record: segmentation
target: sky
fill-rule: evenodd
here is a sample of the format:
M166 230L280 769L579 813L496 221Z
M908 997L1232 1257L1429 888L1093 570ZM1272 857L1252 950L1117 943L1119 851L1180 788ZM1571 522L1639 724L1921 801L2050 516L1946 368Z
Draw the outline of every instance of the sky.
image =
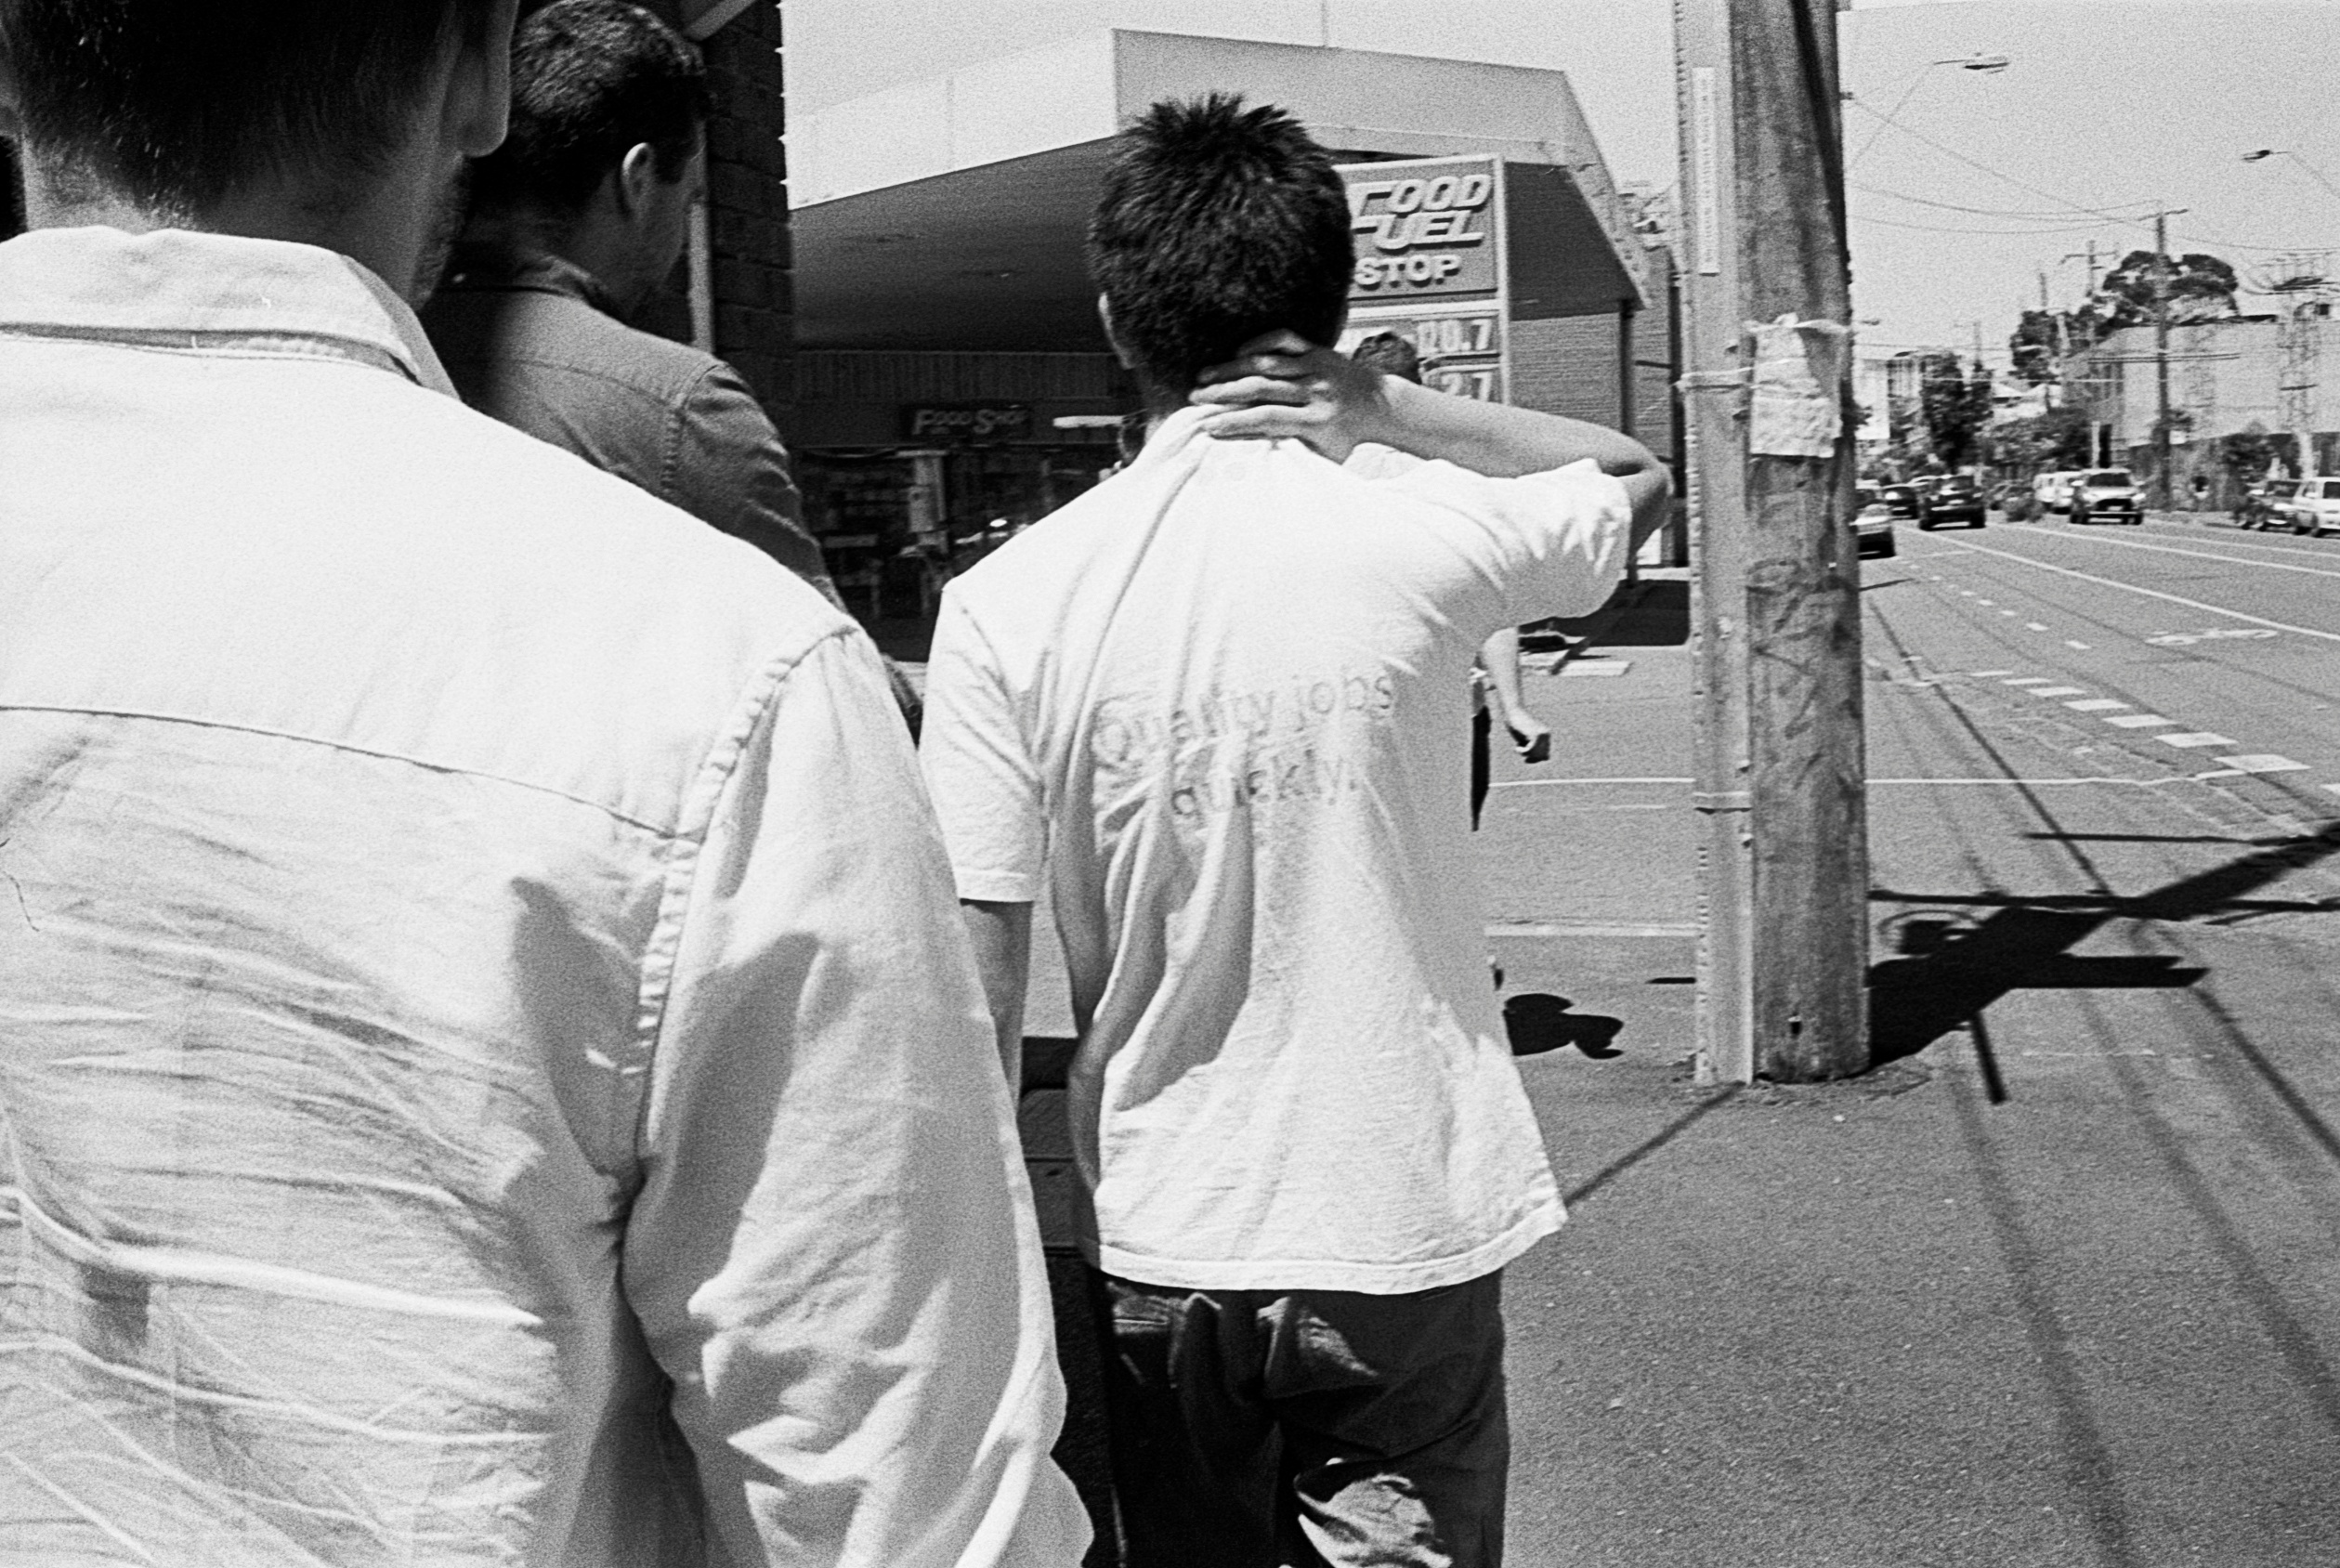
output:
M2248 277L2290 248L2340 249L2340 0L1863 0L1838 20L1849 166L1854 307L1864 349L1971 344L1979 322L1988 359L2001 364L2020 308L2039 303L2041 271L2057 307L2078 302L2091 241L2102 265L2151 243L2150 224L2120 221L2159 206L2190 208L2170 220L2172 252L2211 251ZM1665 0L786 0L790 101L811 110L1106 24L1496 61L1565 71L1617 180L1666 189L1677 180L1671 7ZM2007 69L1985 74L1931 61L2005 55ZM2293 153L2244 164L2242 154L2263 147Z

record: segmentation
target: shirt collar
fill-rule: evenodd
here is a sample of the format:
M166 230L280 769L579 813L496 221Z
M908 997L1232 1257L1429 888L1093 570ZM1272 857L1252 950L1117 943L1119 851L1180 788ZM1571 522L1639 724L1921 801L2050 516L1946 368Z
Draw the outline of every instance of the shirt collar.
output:
M107 227L36 229L0 244L0 333L59 335L201 350L226 346L334 356L374 364L451 398L454 389L411 308L375 274L343 254L302 243L177 229L135 234Z
M579 300L613 318L621 315L598 280L587 270L566 258L545 251L497 242L472 242L456 245L443 287L453 290L478 289L521 289L560 294Z

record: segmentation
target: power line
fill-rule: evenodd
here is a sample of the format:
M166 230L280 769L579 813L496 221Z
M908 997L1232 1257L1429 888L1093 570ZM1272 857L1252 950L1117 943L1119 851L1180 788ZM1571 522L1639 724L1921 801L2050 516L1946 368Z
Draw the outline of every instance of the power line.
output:
M2151 219L2128 216L2108 209L2091 207L1981 163L1885 114L1855 95L1847 100L1902 133L1959 163L1999 180L2051 201L2069 212L2099 218L2111 225L2150 229ZM2229 249L2282 254L2296 250L2297 246L2262 245L2214 236L2182 233L2177 238L2192 243L2217 246Z
M1990 237L2026 237L2097 231L2101 226L2094 225L2014 229L1995 229L1914 223L1854 212L1851 218L1856 222L1926 232Z

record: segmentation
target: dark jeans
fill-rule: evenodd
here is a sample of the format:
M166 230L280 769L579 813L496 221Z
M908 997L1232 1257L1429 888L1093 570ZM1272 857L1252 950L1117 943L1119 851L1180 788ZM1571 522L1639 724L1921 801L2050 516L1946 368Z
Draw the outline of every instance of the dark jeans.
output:
M1102 1320L1114 1475L1129 1568L1496 1568L1501 1560L1509 1445L1503 1379L1499 1273L1443 1289L1393 1296L1329 1291L1207 1290L1143 1285L1092 1271L1092 1297Z

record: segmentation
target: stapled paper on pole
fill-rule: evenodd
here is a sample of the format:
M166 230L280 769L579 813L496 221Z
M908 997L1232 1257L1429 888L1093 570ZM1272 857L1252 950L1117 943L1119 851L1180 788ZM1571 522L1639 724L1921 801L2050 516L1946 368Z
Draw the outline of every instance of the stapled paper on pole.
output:
M1748 324L1754 346L1748 449L1751 454L1824 459L1833 454L1843 425L1843 385L1850 333L1845 325L1826 320L1798 320L1789 312L1771 322Z

